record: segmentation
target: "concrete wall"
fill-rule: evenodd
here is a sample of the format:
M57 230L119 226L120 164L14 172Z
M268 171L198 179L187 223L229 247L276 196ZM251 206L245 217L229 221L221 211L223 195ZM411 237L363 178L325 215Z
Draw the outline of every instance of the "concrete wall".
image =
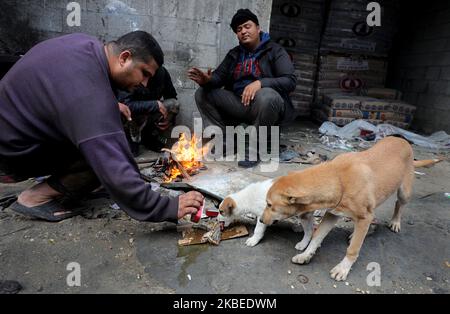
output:
M390 85L403 91L405 100L418 106L413 123L413 128L429 133L440 130L450 131L450 2L442 0L437 0L415 6L409 2L401 8L403 18L401 22L402 28L396 41L394 56L391 62L392 68Z
M229 49L237 44L236 38L229 26L232 15L240 8L249 8L258 15L261 26L265 31L269 28L272 0L121 0L78 0L81 10L81 27L68 27L66 20L69 12L65 9L70 0L1 0L0 7L0 53L11 53L27 50L38 41L73 32L83 32L96 36L103 41L112 40L130 31L137 30L144 30L153 34L160 44L166 56L166 66L171 74L182 105L179 123L191 125L192 112L197 111L193 97L196 85L185 76L188 68L195 66L205 69L209 67L216 68Z

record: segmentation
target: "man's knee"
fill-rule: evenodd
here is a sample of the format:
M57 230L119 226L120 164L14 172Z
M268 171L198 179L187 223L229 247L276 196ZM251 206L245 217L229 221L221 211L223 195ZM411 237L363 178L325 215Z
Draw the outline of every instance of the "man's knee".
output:
M255 100L255 104L259 110L272 112L273 113L281 114L284 109L284 101L280 94L271 88L263 88L257 92Z
M194 97L196 103L198 107L203 107L207 102L207 94L204 88L200 87L196 90Z

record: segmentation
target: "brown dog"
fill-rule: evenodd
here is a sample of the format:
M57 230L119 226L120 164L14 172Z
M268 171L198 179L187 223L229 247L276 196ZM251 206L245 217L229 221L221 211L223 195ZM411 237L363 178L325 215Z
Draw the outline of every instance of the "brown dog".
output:
M356 260L363 242L374 216L373 211L396 191L397 199L393 216L389 226L393 232L399 232L402 207L406 204L411 196L415 167L427 166L436 163L440 159L414 161L412 148L407 141L396 137L388 137L381 140L371 148L363 152L347 153L338 156L333 160L301 171L293 172L276 180L267 194L267 205L262 216L262 222L267 225L271 225L275 221L287 218L291 216L326 208L329 209L323 218L310 243L304 252L293 257L292 262L300 264L308 263L320 246L324 238L332 229L340 216L350 217L354 223L354 232L345 257L338 265L331 270L331 277L339 281L345 280L353 264Z

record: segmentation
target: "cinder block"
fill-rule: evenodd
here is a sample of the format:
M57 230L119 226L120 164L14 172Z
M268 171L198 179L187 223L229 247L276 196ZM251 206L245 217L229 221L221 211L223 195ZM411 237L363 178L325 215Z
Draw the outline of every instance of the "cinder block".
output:
M441 79L450 80L450 66L446 66L448 67L443 67L441 68L440 77Z
M406 72L404 77L408 79L419 79L424 77L426 72L426 67L419 67L413 66L415 67L411 67L407 68Z
M64 19L63 24L63 33L71 33L80 32L104 38L108 35L108 24L109 20L106 14L103 14L86 11L82 11L81 16L80 27L76 26L72 27L68 26L66 21L67 15ZM116 37L114 34L114 40Z
M180 103L180 112L177 117L177 125L184 125L188 127L192 130L193 126L193 113L198 111L194 98L195 90L191 89L192 90L182 90L178 91L178 99Z
M178 10L177 17L197 20L203 21L218 22L220 19L220 11L221 1L213 0L178 0Z
M146 31L150 33L152 32L152 17L148 16L143 16L132 14L107 14L108 24L108 34L115 36L121 36L129 32L138 30L142 30Z
M407 92L403 94L403 100L408 103L415 105L416 105L418 101L419 93L415 92Z
M433 59L433 65L438 65L442 66L446 65L450 65L450 52L442 52L440 53L435 53Z
M432 107L434 103L435 103L437 99L437 95L433 94L426 93L422 93L420 94L419 95L418 100L417 102L418 106L423 106Z
M134 9L136 10L136 14L141 15L148 15L148 12L149 4L148 0L127 0L125 1L124 1L129 7Z
M441 69L440 67L428 67L425 76L425 78L431 80L436 80L438 79L440 75Z
M154 34L156 38L159 38L163 40L175 42L176 41L177 31L176 27L177 25L177 18L167 17L153 16L152 19L152 29Z
M45 8L58 8L66 10L67 9L67 5L71 2L77 2L80 6L81 10L86 10L86 1L88 0L68 0L64 1L58 0L44 0L45 2Z
M172 41L166 41L161 39L154 36L157 41L159 44L164 54L164 63L166 67L170 65L170 66L175 65L174 59L175 61L174 52L174 47L175 43ZM153 32L152 35L154 35Z
M440 38L438 39L433 39L420 41L416 41L413 47L413 51L422 53L435 52L445 51L447 42L447 38Z
M177 64L183 64L190 67L192 66L199 67L207 68L209 67L213 68L217 67L218 63L217 58L217 48L212 46L208 46L196 44L190 44L177 42L175 45L175 58Z
M430 83L429 81L428 92L428 93L435 94L446 94L448 89L450 86L450 81L431 81Z
M105 13L105 8L109 1L110 0L86 0L86 9L89 11L99 13Z
M450 96L442 95L437 95L436 98L435 102L433 103L433 107L434 109L445 110L450 110Z
M217 23L209 22L198 22L198 30L196 40L197 43L206 45L217 46L218 42L218 32L219 28Z
M177 17L179 0L149 0L149 15L155 16L166 17Z
M428 90L428 84L429 82L425 80L413 79L405 79L402 88L405 92L407 92L426 93Z
M138 30L142 30L152 34L153 30L152 29L152 17L147 15L143 15L141 16L136 16L132 19L131 23L131 27L132 31Z
M62 32L63 28L63 9L51 8L44 8L40 6L35 6L30 8L29 15L30 22L30 26L33 28L41 31ZM64 13L64 22L66 17Z

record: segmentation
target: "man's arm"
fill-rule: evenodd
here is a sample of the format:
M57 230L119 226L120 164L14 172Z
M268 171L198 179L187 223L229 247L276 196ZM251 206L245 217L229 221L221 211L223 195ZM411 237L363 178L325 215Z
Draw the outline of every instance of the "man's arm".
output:
M295 70L292 62L288 54L284 48L280 46L278 46L273 48L275 49L275 57L271 66L273 73L273 77L271 78L267 77L260 79L261 84L261 88L268 87L272 88L276 90L287 94L295 90L297 80L295 74L294 75Z
M175 222L187 214L196 213L204 201L204 197L198 192L192 191L174 198L169 198L151 190L151 186L142 179L137 169L137 166L128 147L125 136L123 132L114 132L83 141L79 145L79 149L105 188L122 209L132 218L142 221L151 221L155 222L168 221Z
M226 83L227 78L229 74L231 63L233 59L229 52L217 69L212 72L210 68L207 72L203 72L197 68L191 68L188 72L188 77L198 83L202 87L206 89L220 88L224 86Z
M208 88L219 88L223 87L226 83L229 73L232 61L233 60L229 52L227 55L218 67L212 72L212 76L210 82L203 87Z
M157 101L158 100L134 100L133 94L125 91L119 90L117 93L117 98L120 103L126 104L129 108L133 116L134 115L151 114L159 111L159 107Z
M169 221L176 222L178 213L178 198L172 198L161 196L158 193L151 190L151 186L141 178L134 160L128 147L125 136L122 131L110 134L101 136L81 142L79 148L84 157L102 184L121 208L132 218L142 221L152 221L156 222L165 221Z

